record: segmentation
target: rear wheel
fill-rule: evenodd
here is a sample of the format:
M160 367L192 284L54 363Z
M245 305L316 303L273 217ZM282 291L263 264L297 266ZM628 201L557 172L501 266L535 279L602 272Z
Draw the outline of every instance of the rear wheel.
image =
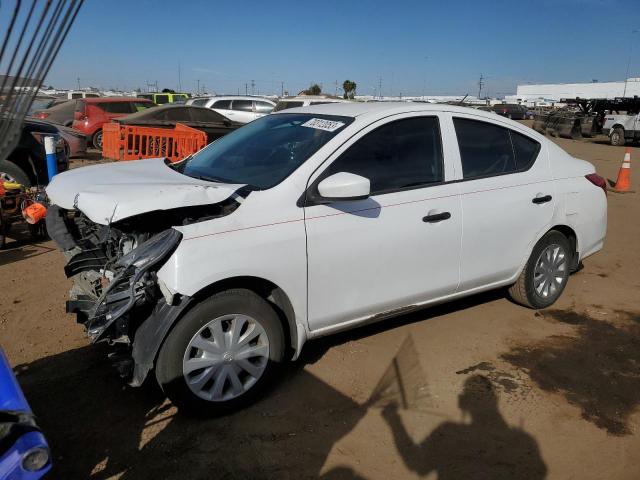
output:
M92 137L92 143L95 149L102 150L103 138L103 134L102 129L100 129L95 132Z
M510 287L509 294L514 301L525 306L538 309L550 306L559 298L567 283L573 254L568 240L562 233L552 230L543 236L535 246L527 263L515 284Z
M251 291L242 289L233 289L215 295L197 305L182 318L168 336L160 351L156 367L156 377L163 390L174 404L180 409L196 415L216 415L230 412L250 403L269 385L284 356L284 332L277 314L267 301Z
M624 131L621 127L617 127L612 130L612 131L610 135L610 144L614 146L624 146L625 144L625 140Z

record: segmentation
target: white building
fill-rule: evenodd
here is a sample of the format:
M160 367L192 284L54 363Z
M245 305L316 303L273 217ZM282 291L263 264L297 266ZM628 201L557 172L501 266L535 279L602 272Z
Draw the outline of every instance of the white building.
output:
M553 104L564 98L608 98L640 96L640 78L630 78L626 81L558 84L536 84L518 85L516 94L507 96L506 99L509 103L524 103L530 105Z

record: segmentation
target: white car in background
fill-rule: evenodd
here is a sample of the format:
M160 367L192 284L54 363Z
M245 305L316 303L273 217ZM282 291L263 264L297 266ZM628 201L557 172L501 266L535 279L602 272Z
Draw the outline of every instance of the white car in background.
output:
M210 108L233 121L241 123L248 123L272 112L276 104L275 102L267 98L250 96L217 96L211 98L199 106Z
M573 157L530 128L494 114L456 106L387 102L320 105L288 110L261 118L219 139L177 165L156 159L98 165L76 169L57 175L46 190L53 204L46 215L48 232L70 259L64 271L76 281L66 309L77 314L93 340L122 344L117 357L131 385L140 385L152 369L161 387L177 406L200 413L221 413L251 402L274 378L280 363L297 357L307 340L428 306L504 286L516 302L531 308L545 308L556 302L581 260L603 248L607 217L606 184L590 163Z

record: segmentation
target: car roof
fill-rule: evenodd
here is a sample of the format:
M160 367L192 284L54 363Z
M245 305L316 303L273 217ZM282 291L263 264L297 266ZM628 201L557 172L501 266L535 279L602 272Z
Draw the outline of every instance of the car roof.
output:
M152 102L148 99L137 97L98 97L94 98L80 98L76 100L82 101L88 103L99 103L122 102Z
M446 104L434 104L411 102L344 102L342 103L326 103L294 108L279 111L272 114L301 113L310 113L351 117L385 115L389 115L408 112L417 112L421 111L428 112L450 112L469 113L480 116L486 116L487 119L495 120L494 115L483 111L467 107L457 106Z
M224 121L225 117L214 111L208 108L199 106L182 104L166 104L158 106L152 108L148 108L128 115L117 120L123 120L127 121L145 119L152 119L166 110L181 109L186 109L192 111L204 111L211 115L216 115L220 117L220 121Z
M271 102L276 103L272 99L265 97L258 96L254 96L246 95L248 96L238 95L220 95L216 96L207 97L211 100L262 100Z

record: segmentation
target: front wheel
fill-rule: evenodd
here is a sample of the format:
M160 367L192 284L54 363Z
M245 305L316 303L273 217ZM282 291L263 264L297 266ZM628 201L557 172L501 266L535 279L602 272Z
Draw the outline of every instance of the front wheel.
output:
M160 351L156 367L156 377L162 389L178 408L194 415L217 415L231 412L252 402L270 383L284 356L285 345L283 327L277 314L267 301L251 291L243 289L234 289L219 293L197 305L182 318L168 336Z
M566 285L570 271L570 267L573 254L568 240L562 233L552 230L543 236L535 246L528 261L515 284L510 287L509 294L516 303L535 309L545 308L553 304L560 296Z

